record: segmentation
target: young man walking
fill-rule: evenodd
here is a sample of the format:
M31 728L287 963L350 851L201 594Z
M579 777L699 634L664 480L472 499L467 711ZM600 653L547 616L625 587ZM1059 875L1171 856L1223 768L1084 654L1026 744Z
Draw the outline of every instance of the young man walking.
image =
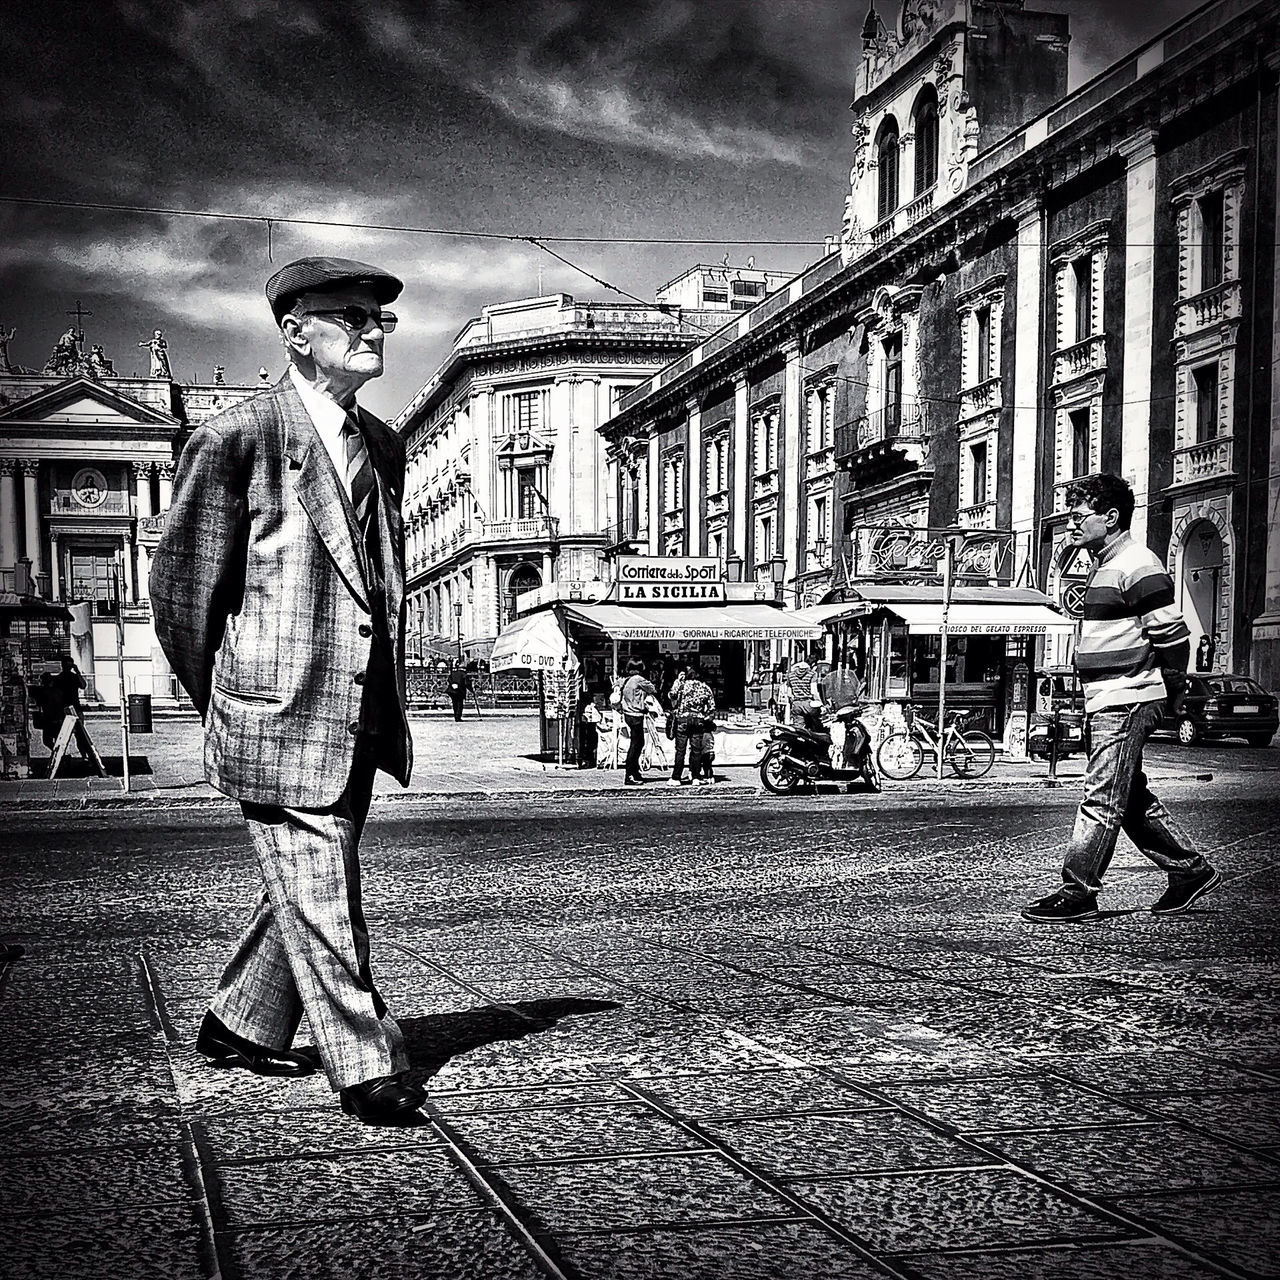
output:
M1097 897L1121 830L1170 878L1165 893L1149 908L1155 915L1177 915L1221 883L1221 875L1194 847L1150 790L1141 764L1144 745L1161 720L1166 699L1176 703L1183 693L1190 650L1188 628L1174 606L1174 584L1157 558L1129 534L1135 502L1131 487L1119 476L1102 473L1080 478L1066 488L1071 546L1086 548L1093 560L1077 635L1075 664L1085 691L1086 733L1089 753L1082 798L1064 863L1061 888L1023 909L1023 918L1038 923L1063 923L1097 918Z

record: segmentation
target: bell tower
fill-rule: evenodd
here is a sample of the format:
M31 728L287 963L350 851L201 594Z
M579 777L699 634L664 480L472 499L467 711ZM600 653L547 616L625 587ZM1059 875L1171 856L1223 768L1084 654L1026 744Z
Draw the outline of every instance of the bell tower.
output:
M888 29L872 2L861 32L862 56L855 76L852 168L841 233L841 253L846 263L871 251L929 215L964 189L972 159L1039 114L1067 93L1068 15L1025 10L1020 0L902 0L896 30Z

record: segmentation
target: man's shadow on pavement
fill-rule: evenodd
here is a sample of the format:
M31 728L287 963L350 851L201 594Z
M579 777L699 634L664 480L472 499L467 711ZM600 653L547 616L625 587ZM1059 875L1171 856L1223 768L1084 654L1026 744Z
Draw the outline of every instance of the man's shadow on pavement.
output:
M457 1012L396 1018L405 1038L405 1046L410 1065L404 1078L423 1086L454 1057L493 1043L516 1040L552 1029L563 1018L610 1011L623 1007L616 1001L584 998L557 998L488 1006Z

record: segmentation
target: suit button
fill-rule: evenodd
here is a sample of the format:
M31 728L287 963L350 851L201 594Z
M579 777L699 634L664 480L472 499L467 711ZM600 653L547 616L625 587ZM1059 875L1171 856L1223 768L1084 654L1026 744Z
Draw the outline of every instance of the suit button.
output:
M358 631L359 635L364 638L368 638L372 636L372 628L366 624L360 624Z
M354 683L358 685L362 685L365 683L366 675L363 671L354 673L353 678Z
M348 733L353 736L357 734L359 727L358 721L353 721L348 724L347 729Z

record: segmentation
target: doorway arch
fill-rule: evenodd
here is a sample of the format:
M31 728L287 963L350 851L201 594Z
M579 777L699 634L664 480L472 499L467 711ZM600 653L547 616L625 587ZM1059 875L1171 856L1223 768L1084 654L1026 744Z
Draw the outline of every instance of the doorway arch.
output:
M1179 610L1191 631L1191 644L1194 653L1204 636L1209 636L1215 654L1225 656L1230 650L1228 634L1229 620L1222 607L1226 560L1224 541L1215 523L1208 519L1200 519L1189 526L1184 534L1180 568ZM1222 669L1222 662L1215 657L1214 669Z
M513 567L507 575L505 592L506 610L506 618L509 623L516 618L516 603L519 595L542 586L542 576L540 570L528 562L521 562Z

